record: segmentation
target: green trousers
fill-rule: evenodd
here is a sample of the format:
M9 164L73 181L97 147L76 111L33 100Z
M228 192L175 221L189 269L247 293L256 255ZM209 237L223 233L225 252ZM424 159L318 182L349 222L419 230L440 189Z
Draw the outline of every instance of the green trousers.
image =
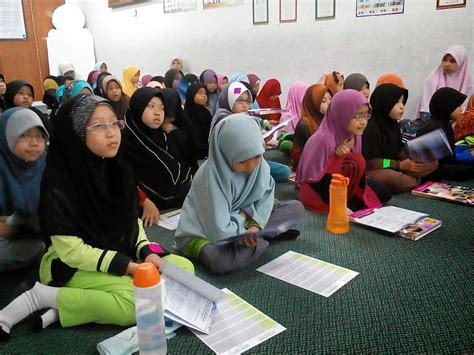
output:
M117 276L110 274L98 272L81 271L77 271L72 278L65 286L60 288L58 294L58 307L60 322L63 327L69 327L88 323L111 324L123 326L131 326L136 323L135 316L135 310L132 278L129 276ZM175 255L168 255L163 258L190 272L194 273L194 268L192 263L185 258Z

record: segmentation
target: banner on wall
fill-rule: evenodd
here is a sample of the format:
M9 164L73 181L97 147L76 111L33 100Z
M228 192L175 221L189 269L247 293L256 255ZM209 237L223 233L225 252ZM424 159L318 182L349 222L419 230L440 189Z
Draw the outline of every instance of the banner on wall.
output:
M377 16L383 15L387 15L400 14L404 12L404 0L393 0L389 1L385 0L356 0L356 17Z
M223 7L238 6L243 5L243 0L202 0L203 4L203 9L210 9Z
M165 14L170 13L189 11L197 10L197 0L163 0L163 10Z
M0 0L0 39L26 39L27 36L26 31L24 19L23 9L21 0Z

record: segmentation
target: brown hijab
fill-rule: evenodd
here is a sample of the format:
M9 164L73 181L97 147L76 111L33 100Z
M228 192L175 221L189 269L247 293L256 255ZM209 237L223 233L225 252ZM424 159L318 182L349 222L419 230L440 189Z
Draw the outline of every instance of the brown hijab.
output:
M301 120L305 123L309 130L311 135L318 129L324 116L319 110L324 96L329 90L325 85L321 84L316 84L310 86L306 91L303 99L302 106Z
M337 93L337 87L340 81L344 81L344 76L340 72L334 71L333 72L327 75L325 79L324 84L328 89L332 97L333 96Z

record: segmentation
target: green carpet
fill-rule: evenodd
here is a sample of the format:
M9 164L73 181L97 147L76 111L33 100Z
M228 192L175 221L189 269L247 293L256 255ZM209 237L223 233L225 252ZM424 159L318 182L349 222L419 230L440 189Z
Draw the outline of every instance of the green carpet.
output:
M343 236L331 235L325 231L325 216L307 212L304 225L299 226L302 233L298 240L274 243L262 258L239 273L227 276L213 276L197 265L197 275L221 288L228 288L287 328L284 332L251 349L249 353L275 354L368 353L474 353L473 283L472 279L473 261L474 209L468 207L412 196L406 193L394 197L390 204L427 213L443 221L443 227L415 242L377 233L351 224L350 233ZM41 333L34 333L27 321L13 328L10 341L0 345L0 354L93 354L97 343L121 331L121 326L89 325L65 329L56 324ZM289 250L292 250L357 271L359 275L329 298L323 297L260 273L254 270ZM181 354L211 353L210 349L186 329L179 329L176 337L168 342L169 353ZM18 283L18 279L26 270L7 275L1 274L0 307L4 306ZM148 230L149 238L160 242L167 247L172 246L172 232L156 227ZM277 185L277 197L281 199L295 198L297 194L292 185L286 183ZM472 182L464 185L474 186Z

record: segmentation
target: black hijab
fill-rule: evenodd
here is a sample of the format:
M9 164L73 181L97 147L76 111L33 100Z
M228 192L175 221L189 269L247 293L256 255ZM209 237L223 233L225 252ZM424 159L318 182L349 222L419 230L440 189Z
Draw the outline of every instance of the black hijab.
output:
M177 189L181 184L190 182L192 178L189 167L177 160L174 147L169 144L166 134L161 127L157 129L152 129L145 125L142 120L142 115L147 105L153 97L158 97L164 101L161 92L155 88L145 87L136 90L130 100L129 109L126 120L126 126L123 132L121 150L132 168L136 177L139 188L144 191L151 200L160 208L166 206L166 202L174 199L178 193Z
M393 84L382 84L375 89L371 96L370 101L372 112L372 118L370 119L362 137L362 151L366 160L377 159L384 159L399 160L402 149L402 140L400 127L397 121L389 117L390 112L402 95L404 105L408 98L408 90L397 86Z
M439 128L442 128L446 134L452 150L454 151L455 141L454 132L451 123L451 113L455 111L457 107L461 106L467 97L467 96L452 88L448 87L444 87L437 90L433 95L430 101L429 106L431 115L431 119L422 125L417 132L417 136L423 135Z
M175 79L177 74L180 73L184 78L184 74L180 71L176 69L170 69L165 73L164 80L164 84L166 87L167 88L173 88L173 83Z
M32 85L26 81L22 80L16 80L6 84L6 91L4 96L5 102L5 107L6 109L10 108L15 107L14 100L15 95L18 93L23 86L28 86L31 90L33 94L33 99L34 97L34 89Z
M105 98L106 97L102 91L102 82L104 78L108 75L112 75L112 74L106 71L107 72L102 72L98 74L96 82L96 86L94 89L94 94L97 95L101 96Z
M160 82L158 83L164 84L164 82L165 78L162 76L154 76L150 79L150 83L152 81Z
M185 76L184 74L183 81L184 81L190 85L197 83L199 80L197 76L193 74L186 74Z
M47 156L46 165L41 185L39 216L42 229L47 235L76 236L82 238L85 243L97 248L114 250L136 260L135 249L138 233L138 196L135 181L132 174L119 155L112 158L103 158L93 154L85 144L85 128L88 120L98 105L110 105L109 101L95 95L80 95L66 102L59 110L54 120L54 130Z
M186 94L187 98L184 109L191 122L193 130L192 130L197 144L198 152L197 159L204 159L208 154L208 149L209 147L208 140L212 117L208 109L203 105L199 105L194 102L194 98L199 90L203 87L207 93L206 86L202 83L198 82L189 86Z
M160 91L162 95L164 106L165 104L165 117L174 119L173 124L177 127L192 135L192 128L191 123L188 117L182 107L180 99L178 92L175 89L165 88Z
M4 98L2 94L0 94L0 113L2 113L5 109L5 102ZM4 75L2 74L0 74L0 81L5 82Z

